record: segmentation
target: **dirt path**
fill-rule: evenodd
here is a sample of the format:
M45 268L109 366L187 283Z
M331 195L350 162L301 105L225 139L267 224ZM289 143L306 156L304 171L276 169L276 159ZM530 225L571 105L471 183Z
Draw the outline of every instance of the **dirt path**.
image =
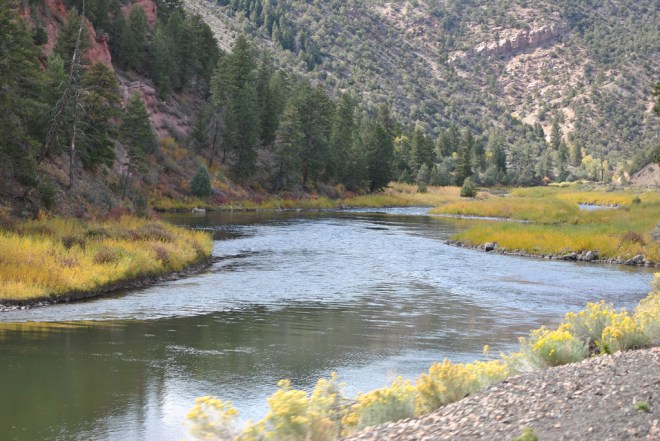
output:
M371 440L423 441L448 440L512 440L521 434L524 427L531 427L540 440L660 440L660 347L646 350L631 351L596 358L539 372L513 377L426 416L367 429L360 433L344 439L344 441ZM648 412L636 410L635 403L646 401L651 408Z

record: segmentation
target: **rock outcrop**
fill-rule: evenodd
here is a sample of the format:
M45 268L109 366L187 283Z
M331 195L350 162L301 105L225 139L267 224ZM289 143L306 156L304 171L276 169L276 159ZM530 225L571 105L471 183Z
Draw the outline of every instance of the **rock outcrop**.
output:
M548 42L565 34L568 29L559 23L553 23L532 29L528 31L526 30L513 31L508 35L496 41L484 42L474 47L472 53L476 56L495 56L505 54L510 54L519 51L540 46Z
M90 38L91 47L86 51L86 56L91 63L103 62L113 71L112 60L108 44L109 38L107 34L98 35L91 23L87 22L88 33Z

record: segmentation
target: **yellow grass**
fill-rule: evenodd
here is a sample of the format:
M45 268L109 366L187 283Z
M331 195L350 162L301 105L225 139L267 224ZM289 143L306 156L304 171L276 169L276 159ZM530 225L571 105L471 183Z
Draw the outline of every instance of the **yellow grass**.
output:
M660 195L656 190L642 193L626 192L584 191L571 188L545 187L514 189L509 196L494 196L484 200L462 200L437 207L431 213L495 217L530 221L526 223L511 223L479 221L465 222L463 230L452 238L476 245L488 242L496 242L500 248L522 251L537 255L551 255L592 250L598 251L600 257L610 259L619 257L625 259L641 253L650 261L660 262L660 243L652 237L651 232L660 222ZM578 202L605 205L622 205L617 209L582 211L578 209Z
M98 291L117 282L180 270L210 255L213 242L206 233L189 231L156 221L123 216L119 221L95 222L86 223L76 220L55 219L31 221L19 225L11 231L0 230L0 301L17 301L48 297L57 297L73 293Z

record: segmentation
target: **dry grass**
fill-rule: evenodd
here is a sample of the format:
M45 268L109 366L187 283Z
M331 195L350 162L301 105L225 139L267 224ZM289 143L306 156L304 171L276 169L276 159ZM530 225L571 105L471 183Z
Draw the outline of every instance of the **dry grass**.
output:
M16 226L11 230L0 230L0 301L19 301L47 297L55 297L77 292L93 292L111 284L144 276L156 275L181 270L211 253L212 241L206 233L189 231L158 221L127 217L114 221L85 223L77 220L54 219L30 221Z
M483 216L529 220L527 224L477 221L465 222L463 231L455 235L454 239L477 245L487 242L495 242L501 247L511 250L519 250L534 254L552 255L589 250L598 250L601 258L629 258L640 253L651 261L660 262L660 243L652 235L653 230L660 221L660 194L654 191L636 194L628 192L578 191L569 188L539 187L512 191L511 196L493 197L486 200L463 200L438 207L431 211L437 213ZM620 208L613 210L580 211L577 206L578 202L609 205L618 204Z

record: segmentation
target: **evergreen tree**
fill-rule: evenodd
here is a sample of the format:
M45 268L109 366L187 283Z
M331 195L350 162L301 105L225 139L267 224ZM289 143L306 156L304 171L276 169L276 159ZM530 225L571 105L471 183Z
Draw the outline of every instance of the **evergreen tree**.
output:
M43 114L44 108L42 100L41 87L43 78L39 63L39 49L34 43L29 26L19 15L17 2L10 0L0 0L0 27L2 34L0 45L0 122L0 170L6 170L25 184L36 184L36 169L35 154L40 133L34 131L38 120Z
M68 73L74 52L82 19L75 8L72 8L67 15L67 19L59 34L57 42L53 51L64 61L65 69ZM84 54L90 46L90 41L87 27L83 25L80 44L80 52Z
M416 181L418 188L418 192L423 193L427 192L427 186L429 182L430 178L430 173L427 164L423 163L420 167L416 177Z
M111 137L114 133L114 128L112 124L112 118L118 117L121 113L120 104L121 100L118 81L116 76L103 62L98 62L89 68L83 73L81 83L81 103L83 111L80 117L81 141L78 153L84 165L88 167L94 167L100 164L111 164L115 157L114 147Z
M558 150L563 138L563 134L558 122L555 118L552 125L550 145L553 150Z
M361 139L367 158L367 176L370 191L377 191L385 187L393 178L393 142L387 130L379 121L367 120L363 124Z
M135 5L130 9L127 21L126 30L123 35L124 41L122 45L124 52L121 56L124 69L130 69L137 70L143 67L147 48L147 38L148 24L145 12L142 7Z
M459 149L457 153L457 159L455 179L457 185L462 185L465 179L472 176L472 160L474 145L474 139L470 130L469 129L465 129L462 134Z
M355 141L356 129L355 117L356 103L349 94L345 93L340 98L333 117L330 139L330 160L329 162L331 166L330 175L335 178L343 181L350 177L348 174L349 167L350 151Z
M135 172L144 165L147 155L155 153L157 146L157 141L156 136L151 126L149 118L149 114L140 96L136 94L129 97L123 117L123 123L120 134L123 143L126 149L127 161L124 165L124 178L122 194L122 198L124 198L130 185L130 181Z
M273 73L269 60L264 57L260 63L257 75L257 92L260 110L260 127L261 129L260 138L262 145L272 147L274 142L279 122L285 102L285 85L280 73Z
M507 171L507 160L506 153L504 145L504 139L501 133L494 133L489 136L488 145L490 153L489 157L490 159L489 163L495 166L497 172L506 173Z
M426 165L428 170L434 164L433 147L431 140L425 136L422 131L421 127L417 126L412 137L410 151L410 167L414 170L418 170L422 165Z
M151 48L149 61L150 74L155 86L156 92L159 98L164 99L168 98L172 91L172 76L175 72L172 47L173 43L166 31L165 27L159 24L155 30Z
M211 81L212 100L217 112L224 114L224 125L223 142L233 153L235 158L232 169L238 179L244 180L252 176L255 170L258 143L260 135L260 119L258 97L256 85L256 66L254 52L251 46L243 36L239 36L233 47L232 52L222 57Z
M202 165L200 165L197 171L190 184L192 194L198 197L207 197L211 195L212 189L210 177L206 168Z

